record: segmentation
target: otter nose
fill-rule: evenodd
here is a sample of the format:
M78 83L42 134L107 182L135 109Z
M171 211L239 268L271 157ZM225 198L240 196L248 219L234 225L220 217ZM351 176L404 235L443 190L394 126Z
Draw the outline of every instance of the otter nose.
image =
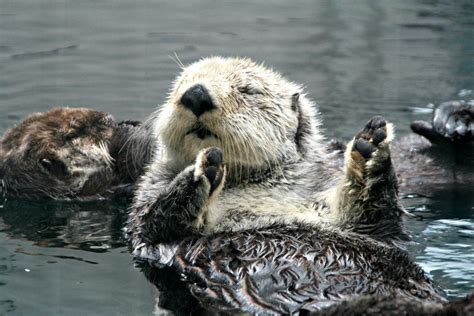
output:
M181 99L181 103L188 109L190 110L198 117L204 113L211 110L215 108L211 98L207 90L203 85L197 84L188 89L183 95Z

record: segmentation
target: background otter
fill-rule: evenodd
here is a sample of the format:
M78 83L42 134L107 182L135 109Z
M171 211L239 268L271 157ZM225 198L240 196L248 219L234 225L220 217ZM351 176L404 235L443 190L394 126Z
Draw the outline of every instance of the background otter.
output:
M411 129L420 136L411 135L403 138L398 142L399 148L394 156L395 161L400 161L397 167L400 178L401 190L410 193L424 194L430 196L430 192L449 185L468 188L473 186L474 178L474 100L468 101L461 100L444 102L435 109L431 123L423 121L416 121L411 123Z
M43 113L36 113L31 115L17 126L7 131L0 141L0 177L3 181L4 190L8 196L32 199L39 198L69 199L73 198L90 199L102 198L111 195L119 195L127 191L141 172L141 167L126 161L130 159L123 149L128 141L132 142L134 131L138 126L139 122L127 121L117 123L110 114L83 108L72 109L68 108L57 108ZM148 149L139 151L143 163L149 153Z

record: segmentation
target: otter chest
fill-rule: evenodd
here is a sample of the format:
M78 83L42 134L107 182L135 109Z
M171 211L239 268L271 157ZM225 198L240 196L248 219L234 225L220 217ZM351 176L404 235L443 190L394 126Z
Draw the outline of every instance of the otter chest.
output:
M205 226L205 230L209 232L222 231L236 231L244 228L258 228L273 223L282 223L295 218L295 214L300 214L302 218L310 218L317 214L307 199L293 190L288 186L268 187L256 185L252 186L224 189L218 198L209 209L206 215Z

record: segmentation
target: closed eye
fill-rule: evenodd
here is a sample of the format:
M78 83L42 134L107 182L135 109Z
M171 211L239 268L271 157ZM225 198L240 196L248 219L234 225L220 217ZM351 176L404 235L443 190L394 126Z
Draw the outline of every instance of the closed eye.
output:
M68 175L69 174L67 166L61 161L56 159L50 158L51 159L45 158L39 160L39 164L46 170L53 175L57 177L64 177Z
M256 88L249 85L245 86L243 86L238 88L239 92L244 93L242 94L253 95L258 94L262 94L264 93L260 90Z

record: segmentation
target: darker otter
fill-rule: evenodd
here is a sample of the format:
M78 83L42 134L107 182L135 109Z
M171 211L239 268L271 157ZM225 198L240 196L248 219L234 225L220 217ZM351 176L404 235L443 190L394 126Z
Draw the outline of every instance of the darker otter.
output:
M400 179L401 191L408 193L414 193L428 195L433 191L446 186L471 187L474 181L474 101L465 101L461 100L444 102L437 107L434 112L432 122L416 121L411 124L411 128L416 135L410 135L403 138L396 144L398 148L394 153L394 160L398 161L397 170Z
M141 144L136 132L140 123L131 121L117 123L110 114L89 109L56 108L44 113L32 114L17 126L7 131L0 141L0 179L3 179L3 186L8 196L32 199L42 198L65 199L77 198L86 199L96 199L128 192L142 170L128 161L132 160L126 153L127 144L131 144L131 138L137 144ZM141 160L145 161L150 150L139 151L143 156Z

